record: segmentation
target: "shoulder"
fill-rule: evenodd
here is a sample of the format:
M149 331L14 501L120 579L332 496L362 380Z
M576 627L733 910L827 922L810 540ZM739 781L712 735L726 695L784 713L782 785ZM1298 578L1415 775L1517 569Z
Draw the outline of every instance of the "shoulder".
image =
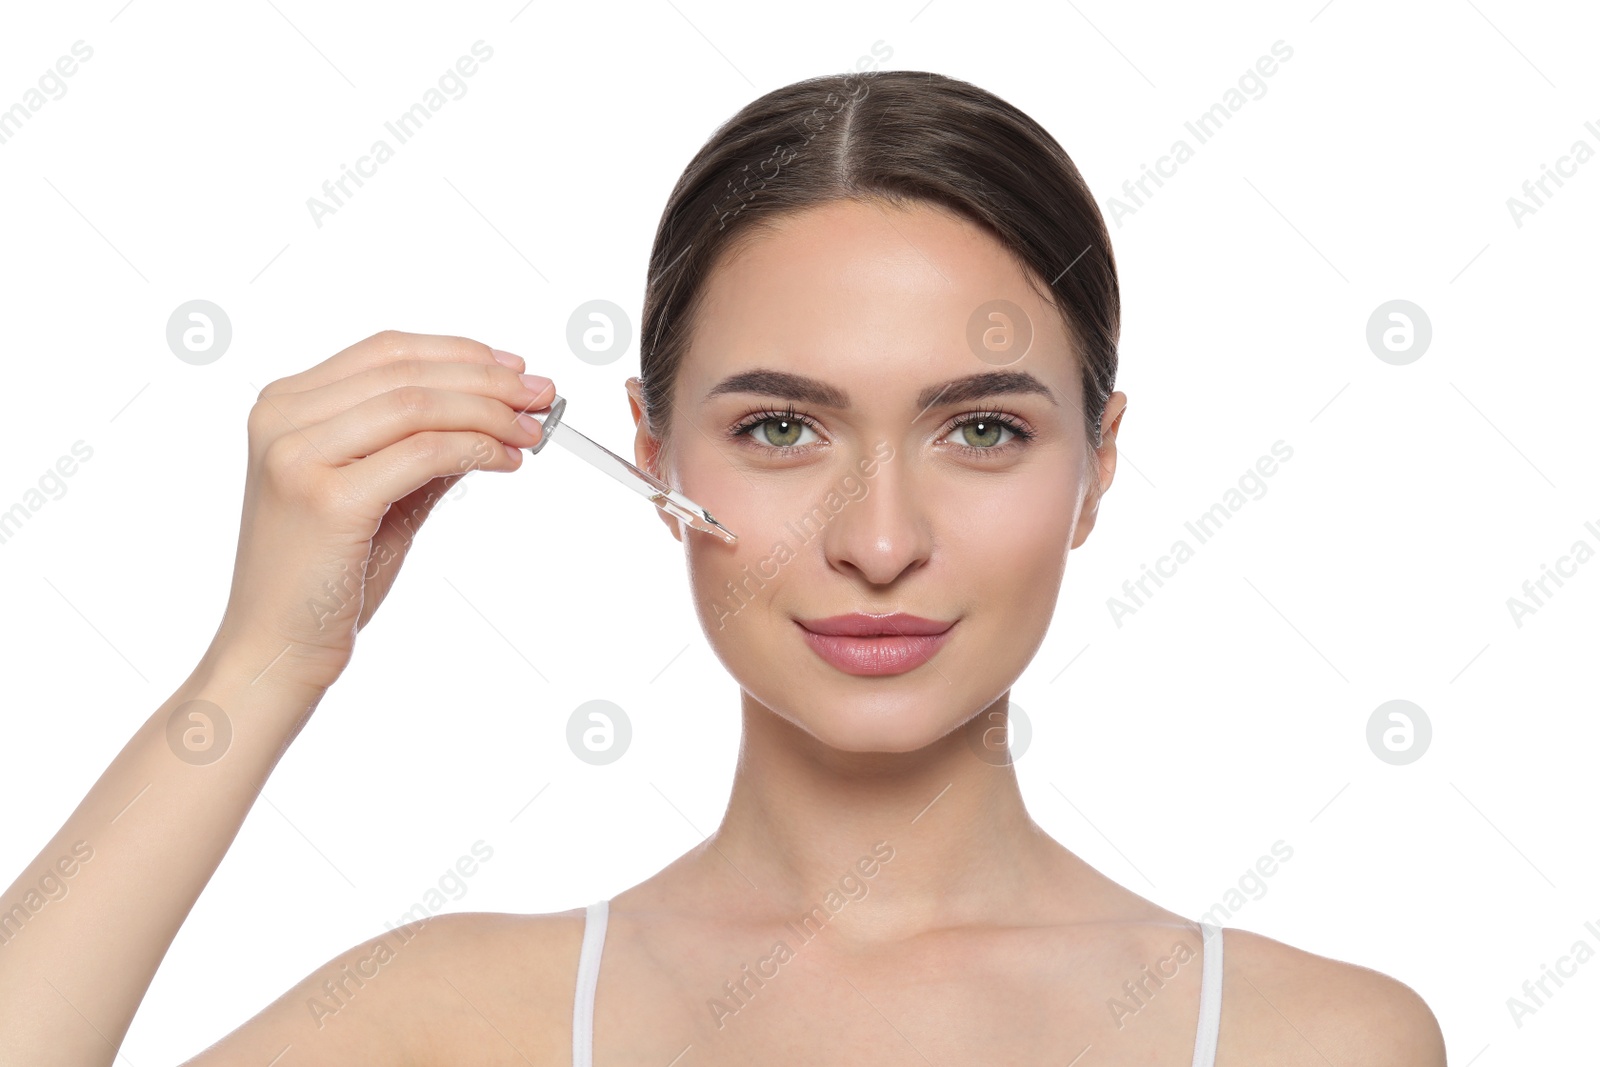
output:
M1225 935L1223 1004L1217 1059L1218 1067L1271 1060L1280 1063L1358 1063L1377 1067L1445 1067L1444 1039L1436 1018L1424 1000L1405 983L1371 969L1307 952L1250 931L1228 928Z
M186 1062L185 1067L206 1067L275 1061L288 1045L302 1045L300 1063L401 1063L426 1067L471 1063L478 1067L570 1063L571 1016L585 912L578 910L549 914L447 913L413 921L368 938L333 956L231 1033Z
M586 921L583 907L563 912L536 914L469 912L443 914L391 930L391 939L417 945L414 972L431 982L448 976L461 993L470 995L469 985L522 1005L525 1012L540 1004L551 1005L557 1018L571 1011L570 996L575 992L577 963Z
M392 929L385 940L403 946L396 950L397 980L392 1004L403 1013L399 1025L408 1032L406 1063L441 1066L462 1063L565 1063L570 1057L571 1023L578 959L585 921L583 908L565 912L534 914L478 912L445 913Z

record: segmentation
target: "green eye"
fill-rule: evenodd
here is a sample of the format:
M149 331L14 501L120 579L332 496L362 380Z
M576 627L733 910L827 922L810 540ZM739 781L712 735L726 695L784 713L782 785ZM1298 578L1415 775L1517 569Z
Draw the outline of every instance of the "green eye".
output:
M768 419L756 425L765 427L760 434L768 444L779 447L786 447L797 443L804 425L797 420L781 419Z
M959 425L955 429L961 431L964 443L970 446L982 448L990 448L1001 444L1001 434L1007 428L997 420L979 418Z
M982 412L971 414L951 428L950 435L960 433L961 439L950 443L969 454L974 455L1009 452L1019 439L1025 442L1033 437L1033 432L1026 429L1011 417L999 412Z
M809 430L815 435L815 429L804 419L791 412L769 412L757 412L731 432L734 437L746 436L756 440L759 445L779 450L790 450L802 443L800 435Z

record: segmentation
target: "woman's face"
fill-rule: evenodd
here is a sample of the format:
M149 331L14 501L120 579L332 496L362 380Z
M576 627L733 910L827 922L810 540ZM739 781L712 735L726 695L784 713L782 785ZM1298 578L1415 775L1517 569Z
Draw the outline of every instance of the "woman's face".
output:
M1114 434L1125 398L1115 393L1105 412L1106 445L1097 455L1086 440L1078 365L1060 316L1031 288L1021 267L983 230L936 207L838 201L785 217L722 260L711 277L675 389L665 454L638 424L635 453L739 536L733 546L662 516L685 547L698 618L719 659L753 700L832 747L847 751L909 752L936 741L1004 695L1040 646L1052 616L1069 549L1083 543L1114 468ZM800 623L853 613L881 615L895 611L952 624L933 654L906 637L816 641ZM968 337L1018 324L999 317L971 326L976 312L999 299L1020 307L1033 338L1021 359L993 332L988 347ZM818 649L841 643L865 654L893 643L914 652L890 673L869 674Z

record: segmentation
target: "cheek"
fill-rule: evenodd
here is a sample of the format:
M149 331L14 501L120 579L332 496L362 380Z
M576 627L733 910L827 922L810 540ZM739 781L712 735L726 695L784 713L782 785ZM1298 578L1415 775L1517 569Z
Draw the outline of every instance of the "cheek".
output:
M976 479L948 490L938 549L944 553L943 572L960 589L974 598L971 606L996 625L1021 629L1053 615L1078 514L1080 485L1074 480L1071 462L1041 464L1025 476Z
M695 531L683 531L691 590L706 633L722 638L735 637L734 618L747 622L752 616L768 614L778 592L793 573L797 546L803 539L796 537L793 524L801 521L805 501L811 498L810 486L803 478L774 476L771 472L741 471L706 445L685 456L683 490L739 537L733 546Z

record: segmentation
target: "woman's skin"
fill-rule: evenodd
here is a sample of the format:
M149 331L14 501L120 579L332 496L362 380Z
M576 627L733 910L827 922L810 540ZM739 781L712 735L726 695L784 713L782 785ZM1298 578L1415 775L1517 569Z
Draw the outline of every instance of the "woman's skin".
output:
M977 227L937 207L842 201L801 212L746 240L712 274L661 441L650 434L629 381L638 463L656 469L741 536L732 547L661 516L684 547L701 626L741 691L743 740L728 809L715 833L653 877L613 897L595 1008L595 1062L603 1067L774 1063L1188 1065L1194 1039L1201 967L1194 924L1110 881L1046 835L1025 810L1013 768L991 757L1010 689L1046 636L1069 552L1085 542L1114 473L1125 395L1109 398L1098 451L1085 436L1078 365L1062 321L1003 247ZM356 632L384 597L419 521L463 469L514 470L540 430L515 428L515 412L545 407L552 393L472 340L389 332L268 387L251 415L250 469L234 586L223 623L194 673L137 733L54 839L0 900L8 906L78 839L94 842L67 898L37 912L0 954L0 1064L108 1064L165 950L280 755L349 660ZM351 947L189 1063L193 1065L402 1064L567 1064L583 908L549 915L446 914ZM1431 1011L1407 986L1385 976L1230 928L1217 1064L1443 1065L1443 1042ZM908 673L877 678L845 674L812 652L795 621L857 611L957 620L943 649ZM224 706L236 730L226 758L202 767L175 760L163 736L169 712L196 697ZM1003 367L977 357L965 340L972 310L998 298L1023 307L1036 333L1027 355ZM802 374L844 395L849 406L714 387L754 369ZM981 373L1028 373L1046 390L961 398L950 387L930 406L917 394ZM361 573L369 554L389 561L321 627L304 609L339 574ZM1029 439L957 423L997 409L1033 434ZM789 403L813 423L795 435L775 420L731 431ZM1112 1014L1129 981L1147 987L1136 1013ZM822 932L807 940L792 927L815 908ZM731 981L754 992L742 1004L727 993Z

